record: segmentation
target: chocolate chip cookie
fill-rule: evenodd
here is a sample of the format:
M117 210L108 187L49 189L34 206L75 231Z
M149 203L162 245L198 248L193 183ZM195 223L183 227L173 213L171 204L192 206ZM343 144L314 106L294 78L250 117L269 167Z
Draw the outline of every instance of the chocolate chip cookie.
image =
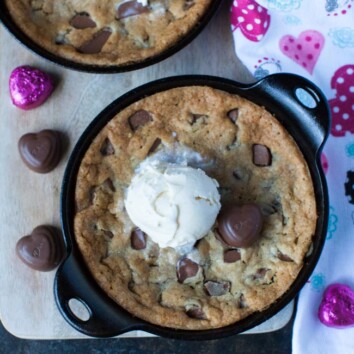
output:
M87 1L73 0L6 0L6 4L14 21L27 36L47 50L61 57L80 63L105 66L114 65L125 65L140 62L147 58L154 57L173 45L186 35L199 21L214 0L91 0Z
M293 139L275 117L264 109L241 97L205 86L192 86L167 90L139 100L121 111L104 127L93 141L81 162L76 181L76 213L74 217L75 238L85 261L95 280L110 297L132 314L147 321L166 327L191 330L217 328L237 322L255 312L264 310L289 289L303 265L305 255L309 250L315 230L317 217L313 184L305 160ZM125 195L138 165L149 158L178 160L181 155L188 156L190 166L201 168L218 182L222 208L212 229L190 249L161 248L146 234L132 223L125 209ZM238 224L242 215L250 216L258 222L251 229L250 237L240 241L229 233L228 225ZM234 212L238 213L238 222L234 218ZM255 229L260 235L253 237Z

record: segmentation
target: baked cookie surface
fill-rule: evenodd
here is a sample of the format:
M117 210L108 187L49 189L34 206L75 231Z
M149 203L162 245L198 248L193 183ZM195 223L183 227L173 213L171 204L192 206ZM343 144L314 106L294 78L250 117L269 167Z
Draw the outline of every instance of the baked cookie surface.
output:
M22 31L35 42L47 50L59 56L79 63L108 66L113 65L125 65L140 62L147 58L156 56L179 41L197 24L210 5L213 0L143 0L139 2L135 0L64 0L60 1L50 0L5 0L11 16Z
M78 171L75 197L77 210L74 222L75 238L86 263L94 278L107 294L120 305L135 316L161 326L192 330L222 327L238 321L257 311L264 310L289 289L301 269L315 232L317 216L313 185L306 163L298 147L282 125L266 110L241 97L205 86L194 86L171 89L142 99L122 110L101 130L88 149ZM124 205L125 194L136 169L146 158L160 157L169 154L176 155L190 151L196 166L218 181L222 205L257 203L265 216L260 238L248 248L233 248L222 243L217 233L217 223L193 248L185 253L169 247L161 248L148 237L140 234L129 218ZM177 268L190 261L197 265L196 274L181 281L177 274ZM257 148L265 153L266 159L258 157Z

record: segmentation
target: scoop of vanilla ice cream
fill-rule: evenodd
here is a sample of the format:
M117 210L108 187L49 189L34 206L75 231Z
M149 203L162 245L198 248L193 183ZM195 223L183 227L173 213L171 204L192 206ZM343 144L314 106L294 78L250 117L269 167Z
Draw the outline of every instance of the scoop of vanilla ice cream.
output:
M218 185L217 181L207 176L203 170L189 166L159 161L150 161L138 168L128 188L125 200L125 206L129 216L134 224L147 234L155 242L161 247L170 247L177 248L193 244L208 233L215 221L220 208L220 196L217 189Z

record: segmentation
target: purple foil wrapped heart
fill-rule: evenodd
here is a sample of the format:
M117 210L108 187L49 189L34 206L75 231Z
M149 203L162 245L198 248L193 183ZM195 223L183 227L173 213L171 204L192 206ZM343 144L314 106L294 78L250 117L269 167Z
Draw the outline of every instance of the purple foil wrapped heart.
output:
M9 80L9 88L12 101L15 106L24 110L29 110L40 106L51 94L54 88L53 82L50 76L46 73L38 69L28 66L21 66L14 69L11 74Z
M354 326L354 293L352 289L348 286L343 284L331 284L325 291L323 295L322 301L319 308L318 315L321 322L325 325L329 327L338 328L343 328L350 327Z

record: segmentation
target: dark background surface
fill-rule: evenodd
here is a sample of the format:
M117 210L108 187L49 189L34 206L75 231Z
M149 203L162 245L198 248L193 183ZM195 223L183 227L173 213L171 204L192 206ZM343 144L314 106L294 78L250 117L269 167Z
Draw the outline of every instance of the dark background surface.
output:
M45 354L62 353L73 353L77 354L84 353L127 353L131 354L142 353L146 354L151 353L166 353L170 354L177 353L209 354L212 353L223 354L227 353L256 354L286 354L291 353L291 341L294 316L291 320L285 327L278 331L262 334L253 334L237 335L223 339L211 341L185 341L160 338L153 338L129 339L125 338L101 339L59 340L28 340L16 338L7 332L0 323L0 353L8 354L27 353Z

